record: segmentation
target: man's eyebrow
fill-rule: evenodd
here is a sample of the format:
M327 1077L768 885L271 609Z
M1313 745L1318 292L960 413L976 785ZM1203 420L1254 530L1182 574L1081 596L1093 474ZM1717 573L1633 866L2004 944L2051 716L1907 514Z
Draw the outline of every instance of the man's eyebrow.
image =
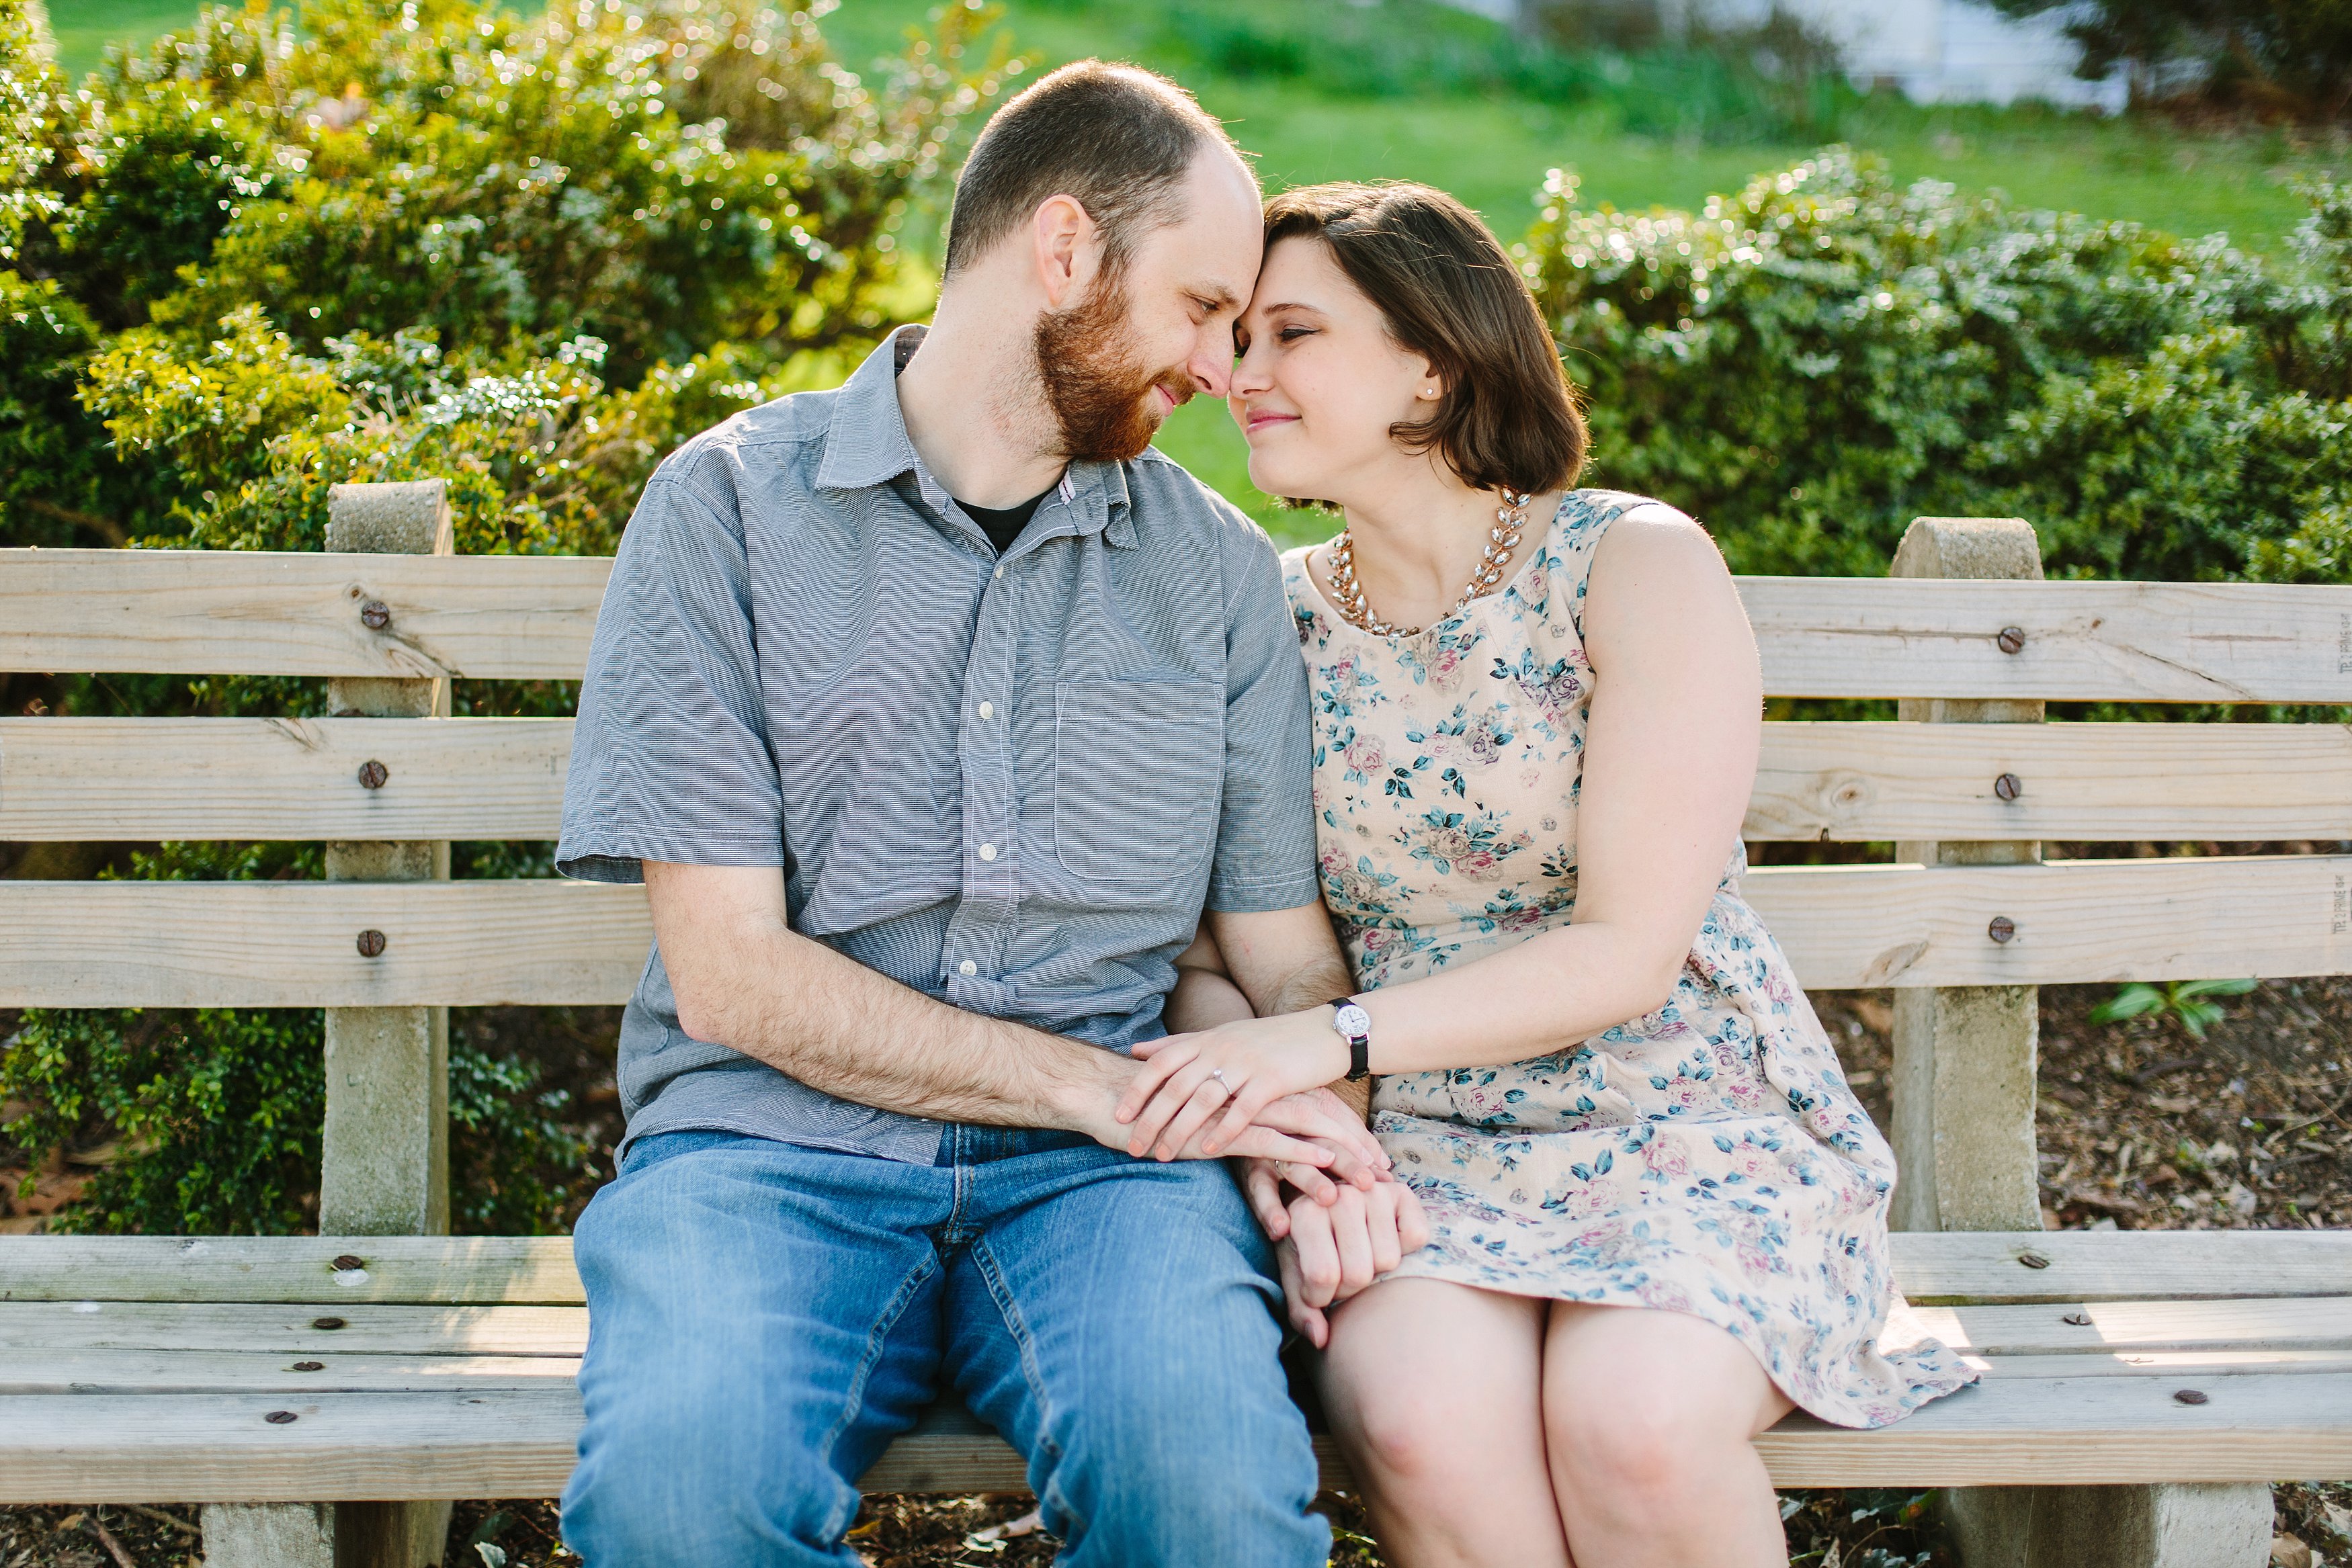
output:
M1243 301L1231 289L1221 285L1196 287L1190 291L1196 300L1212 312L1238 308Z

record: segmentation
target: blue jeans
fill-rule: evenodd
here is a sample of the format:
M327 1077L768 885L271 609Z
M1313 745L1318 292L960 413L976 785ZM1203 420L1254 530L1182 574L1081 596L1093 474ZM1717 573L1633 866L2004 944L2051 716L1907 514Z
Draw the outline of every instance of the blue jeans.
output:
M592 1568L852 1568L860 1559L842 1541L859 1503L855 1480L945 1387L1026 1455L1029 1479L1071 1568L1320 1568L1328 1556L1328 1526L1307 1510L1318 1481L1307 1427L1285 1389L1269 1247L1220 1163L1135 1161L1070 1134L951 1127L937 1165L918 1166L722 1133L681 1132L642 1139L581 1219L574 1240L592 1328L579 1382L587 1418L562 1506L563 1535Z

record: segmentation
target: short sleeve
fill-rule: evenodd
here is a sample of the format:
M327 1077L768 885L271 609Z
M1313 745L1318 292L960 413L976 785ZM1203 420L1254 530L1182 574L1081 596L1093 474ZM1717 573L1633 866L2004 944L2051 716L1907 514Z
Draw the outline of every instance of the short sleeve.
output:
M1319 894L1312 793L1312 742L1307 681L1276 555L1261 531L1247 527L1249 548L1237 573L1227 617L1226 774L1207 905L1215 913L1255 913L1297 907L1316 901Z
M764 716L746 551L742 536L685 484L657 473L644 493L623 538L597 622L578 710L555 863L565 876L610 883L640 883L643 859L730 867L783 865L781 785Z

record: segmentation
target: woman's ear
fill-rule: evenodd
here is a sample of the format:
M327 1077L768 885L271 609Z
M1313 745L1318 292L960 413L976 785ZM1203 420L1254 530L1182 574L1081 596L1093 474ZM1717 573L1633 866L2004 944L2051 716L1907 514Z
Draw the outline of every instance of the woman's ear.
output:
M1446 389L1444 379L1435 366L1425 362L1423 368L1422 382L1415 394L1418 401L1433 402L1442 398Z

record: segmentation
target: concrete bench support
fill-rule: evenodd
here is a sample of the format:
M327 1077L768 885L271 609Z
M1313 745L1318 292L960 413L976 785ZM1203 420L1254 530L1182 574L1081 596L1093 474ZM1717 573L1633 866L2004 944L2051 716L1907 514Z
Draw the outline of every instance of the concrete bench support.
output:
M2258 1483L1955 1489L1946 1493L1948 1518L1965 1568L2261 1568L2269 1562L2274 1523L2270 1487Z
M326 1085L320 1228L329 1235L441 1235L449 1232L447 1155L447 1009L440 1007L325 1009L324 1057ZM205 1511L207 1568L425 1568L441 1563L451 1504L432 1501L213 1506ZM338 552L446 555L454 551L452 518L442 480L333 486L326 548ZM449 879L451 849L447 841L330 841L325 848L325 875L331 881L403 882ZM338 716L433 718L450 715L449 682L361 677L330 680L328 710ZM351 940L364 945L369 934L353 931Z
M2041 1226L2035 1123L2039 988L2019 986L1898 989L1895 1006L1893 1138L1900 1173L1893 1224L1904 1230L2035 1230ZM1943 1500L1965 1568L2260 1568L2267 1562L2273 1509L2267 1485L2226 1484L1950 1489ZM1891 575L1915 578L2042 580L2038 537L2023 519L1916 518L1898 547ZM2040 723L2045 712L2041 701L1903 699L1898 719L1930 723ZM2039 841L1900 843L1898 859L1930 865L2023 864L2041 860ZM2021 799L2036 781L2010 777L2004 799ZM2021 640L2004 638L2004 653L2024 654ZM2020 928L2010 939L2031 941L2033 934Z

